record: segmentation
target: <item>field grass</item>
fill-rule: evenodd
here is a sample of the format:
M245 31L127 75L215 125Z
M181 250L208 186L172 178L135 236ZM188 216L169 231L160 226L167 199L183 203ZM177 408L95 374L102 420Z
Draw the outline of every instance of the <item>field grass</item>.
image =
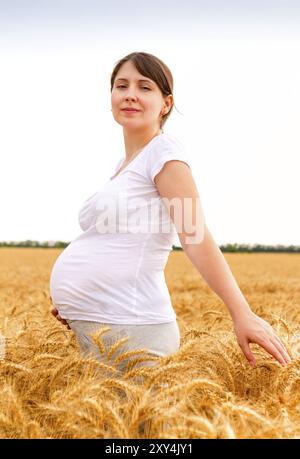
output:
M237 343L230 316L224 304L206 284L183 252L175 251L170 254L165 274L181 333L181 347L177 353L165 358L158 358L155 367L138 367L134 362L121 377L113 366L108 367L92 359L82 360L74 334L54 318L50 313L49 278L52 266L62 249L1 248L0 253L0 332L5 339L0 354L0 438L237 438L300 438L300 254L224 254L253 311L271 324L293 358L291 365L283 367L263 349L255 344L250 344L257 361L257 367L252 369Z

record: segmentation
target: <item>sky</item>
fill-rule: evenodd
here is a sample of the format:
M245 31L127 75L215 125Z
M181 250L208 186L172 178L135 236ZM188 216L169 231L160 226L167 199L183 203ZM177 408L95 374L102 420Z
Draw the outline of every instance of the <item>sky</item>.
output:
M110 99L110 76L117 61L130 52L143 51L156 55L166 63L173 73L175 108L164 127L164 132L175 135L184 146L189 157L208 227L217 243L300 245L299 179L300 161L300 3L290 1L156 1L147 2L133 1L0 0L0 151L1 159L0 206L1 212L0 241L38 240L43 241L73 241L82 231L78 222L78 212L84 201L105 183L113 173L117 163L124 154L123 130L112 117Z

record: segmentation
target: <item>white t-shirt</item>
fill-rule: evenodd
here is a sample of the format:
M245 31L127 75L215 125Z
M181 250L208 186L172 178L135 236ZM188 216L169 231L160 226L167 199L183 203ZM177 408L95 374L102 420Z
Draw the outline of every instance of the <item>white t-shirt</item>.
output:
M154 178L168 160L181 160L190 166L190 161L180 141L172 135L163 132L152 139L125 168L118 172L125 159L125 156L119 161L115 170L116 176L110 179L96 192L85 201L79 212L79 223L83 232L64 249L54 263L50 279L50 292L52 301L62 318L73 320L87 320L106 323L123 324L155 324L172 322L177 318L172 305L168 288L165 280L164 269L177 235L176 229L154 183Z

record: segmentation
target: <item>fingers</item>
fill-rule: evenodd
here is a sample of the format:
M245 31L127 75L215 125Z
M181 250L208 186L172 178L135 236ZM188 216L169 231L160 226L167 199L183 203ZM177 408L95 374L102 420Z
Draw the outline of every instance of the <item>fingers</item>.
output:
M256 342L260 345L282 365L285 366L289 363L291 363L291 359L278 337L275 335L268 339L270 341L266 341ZM239 344L242 350L250 364L255 368L256 363L254 355L253 355L248 342L244 342Z
M283 352L279 345L280 344L276 341L273 342L272 340L273 336L269 341L262 342L260 345L268 352L280 363L285 366L287 363L285 359L282 354ZM273 343L275 342L276 344Z
M241 348L247 359L252 366L255 367L256 363L255 358L253 355L249 345L247 341L242 342L244 343L239 343L239 345Z
M279 351L280 353L281 351L282 356L287 364L290 363L291 363L291 359L286 349L280 339L275 335L271 338L270 337L271 342L276 346Z
M61 318L62 317L58 314L56 317L62 324L67 325L68 325L67 321L65 319Z
M58 314L56 318L64 325L67 326L68 329L72 329L71 328L66 320L62 318L61 318Z
M71 328L65 319L61 318L61 316L59 314L57 309L55 308L51 310L52 315L64 325L66 325L68 329L72 330L71 329Z

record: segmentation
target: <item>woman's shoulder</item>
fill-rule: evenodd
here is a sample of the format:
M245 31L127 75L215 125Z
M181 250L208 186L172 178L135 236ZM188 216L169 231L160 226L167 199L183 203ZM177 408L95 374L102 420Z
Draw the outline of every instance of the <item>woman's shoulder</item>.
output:
M153 146L157 148L155 149L162 150L175 151L175 152L179 151L184 152L185 150L183 143L180 141L178 137L173 134L167 133L161 133L157 138L157 142L155 142Z
M177 160L182 161L190 165L190 160L189 156L186 152L184 147L181 141L175 135L167 133L163 133L155 139L152 145L153 146L152 150L148 156L147 154L147 160L145 166L145 172L153 184L155 184L154 179L157 174L162 168L166 162L173 160Z

